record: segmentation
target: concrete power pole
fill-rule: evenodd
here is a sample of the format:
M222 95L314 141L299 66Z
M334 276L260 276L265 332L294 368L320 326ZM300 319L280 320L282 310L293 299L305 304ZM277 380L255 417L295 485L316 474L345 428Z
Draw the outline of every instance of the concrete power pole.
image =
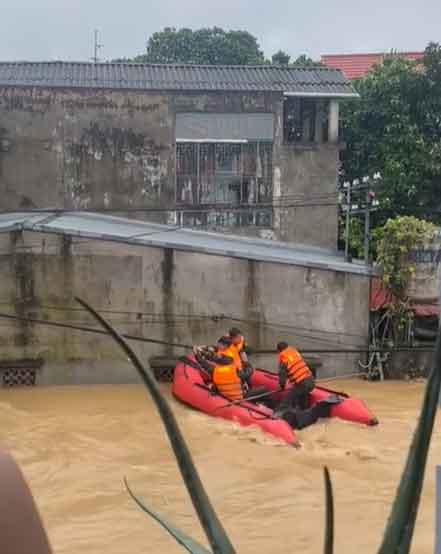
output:
M99 44L98 39L98 30L94 30L94 55L92 59L94 63L98 63L99 60L98 55L98 51L104 46L101 44Z
M349 262L349 247L350 225L351 202L351 181L346 183L347 189L347 193L346 202L347 206L346 211L345 236L345 260Z
M364 235L363 239L364 247L364 263L369 266L370 228L370 216L371 212L377 210L379 205L378 200L375 199L375 193L373 188L380 178L379 174L374 174L373 184L369 176L363 177L361 184L359 179L354 179L352 182L348 181L343 184L343 188L346 199L345 249L345 257L346 261L350 261L349 251L350 225L351 215L364 215ZM353 196L358 197L356 200Z

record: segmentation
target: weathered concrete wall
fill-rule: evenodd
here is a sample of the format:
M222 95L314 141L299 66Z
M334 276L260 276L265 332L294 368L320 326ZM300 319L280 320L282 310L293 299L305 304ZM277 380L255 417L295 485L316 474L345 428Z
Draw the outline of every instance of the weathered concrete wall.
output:
M280 145L280 186L278 186L279 175L277 176L275 190L275 198L279 193L285 204L300 204L299 208L282 209L276 210L276 218L280 239L295 242L325 246L331 248L336 248L338 232L337 189L339 153L338 146L331 143L313 146L289 145Z
M416 249L411 252L409 256L411 262L415 264L415 272L410 281L407 292L411 298L422 301L439 301L441 290L440 286L441 280L441 231L438 230L435 237L429 241L421 248Z
M66 90L16 89L11 88L0 91L0 131L1 135L0 180L3 208L36 207L49 207L72 208L150 206L174 202L174 188L169 177L173 175L174 160L172 147L173 123L165 96L79 90L74 92Z
M301 348L346 348L367 345L368 311L368 278L357 275L155 248L145 248L83 240L33 233L1 235L0 303L3 312L95 327L94 321L72 300L75 295L82 297L112 321L120 331L166 341L193 344L212 343L234 323L229 320L216 321L214 317L224 315L238 319L251 345L258 349L274 348L276 341L286 339ZM138 381L133 370L111 339L98 335L0 318L2 361L42 357L45 362L38 379L39 383L124 382ZM356 371L356 356L327 354L321 355L324 365L319 374L325 376ZM145 361L152 355L181 354L186 351L134 341L135 347ZM275 354L254 360L258 365L275 369Z
M2 209L59 207L71 209L126 208L170 208L175 202L175 113L187 111L244 113L271 112L275 114L273 165L275 199L301 194L308 195L335 192L338 154L335 146L319 145L314 149L283 145L282 94L256 93L162 94L81 89L11 88L0 88L0 191ZM337 207L302 207L276 215L275 228L265 231L265 236L335 248L337 241ZM143 215L150 219L167 222L167 213ZM246 227L247 234L256 234L254 227Z

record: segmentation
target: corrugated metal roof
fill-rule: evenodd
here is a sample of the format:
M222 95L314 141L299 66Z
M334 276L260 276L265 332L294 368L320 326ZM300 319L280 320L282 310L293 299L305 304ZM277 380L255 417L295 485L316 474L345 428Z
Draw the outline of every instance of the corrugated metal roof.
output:
M331 251L321 248L267 240L241 237L155 224L117 217L92 213L76 212L46 212L41 214L17 212L13 214L0 214L0 233L15 229L60 234L111 241L140 246L148 246L217 255L244 259L277 263L366 275L371 272L366 266L356 263L346 263L344 258Z
M375 65L383 62L386 57L392 55L385 53L376 53L374 54L364 53L362 54L323 55L321 58L322 63L331 68L340 70L349 80L353 80L365 76L372 68ZM394 56L409 60L416 61L422 59L424 56L424 52L404 52L393 54Z
M68 62L0 62L0 86L64 87L71 88L75 87L107 89L135 89L151 91L155 90L210 91L273 91L312 94L320 93L337 96L356 94L351 85L340 71L326 67L290 67L262 65L258 66L210 66L158 64L103 63Z

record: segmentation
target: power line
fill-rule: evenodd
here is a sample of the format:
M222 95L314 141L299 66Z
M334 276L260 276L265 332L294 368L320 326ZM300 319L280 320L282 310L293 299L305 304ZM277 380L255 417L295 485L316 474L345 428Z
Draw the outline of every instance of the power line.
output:
M30 318L8 314L0 313L0 319L6 319L61 328L110 336L105 330L96 328L38 319L36 318ZM424 348L417 348L402 348L380 349L363 348L349 349L302 349L301 353L335 353L342 354L365 353L381 352L385 353L390 352L434 352L434 349ZM186 349L192 349L194 345L189 345L181 343L177 343L128 334L122 334L123 337L129 340L137 341ZM251 354L271 354L276 353L276 349L262 349L258 350L251 349Z
M301 331L318 334L341 336L345 336L364 339L364 335L339 331L302 327L286 323L245 319L222 313L209 315L205 314L162 313L152 312L147 312L140 310L117 310L101 309L99 313L111 315L134 316L138 317L155 318L157 324L161 323L166 324L172 322L187 322L199 320L205 321L210 320L214 323L219 323L225 321L241 323L261 327L280 329L285 329L295 331ZM68 312L80 312L85 313L83 309L78 307L64 306L38 305L42 310ZM140 323L153 323L150 321L146 322L141 318L136 321L128 321L127 323L133 324ZM7 306L13 306L8 302L0 302L0 305ZM314 337L320 340L320 337Z
M287 202L289 203L278 202L247 205L213 205L201 207L201 206L176 205L165 208L142 207L136 208L131 207L123 208L103 208L103 207L79 209L41 208L27 209L1 210L0 214L4 215L17 213L30 214L42 214L47 213L57 215L69 214L77 212L80 213L168 213L172 212L195 213L207 213L228 211L243 212L248 212L261 210L278 208L283 209L305 207L334 206L339 206L339 202L333 202L324 200L319 202L307 201Z

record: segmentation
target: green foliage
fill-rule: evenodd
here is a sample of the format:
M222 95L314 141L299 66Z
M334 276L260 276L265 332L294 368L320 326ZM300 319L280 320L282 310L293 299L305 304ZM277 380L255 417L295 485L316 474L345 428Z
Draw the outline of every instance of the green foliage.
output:
M433 238L436 228L432 223L418 219L412 216L404 216L388 220L384 226L376 231L377 249L377 262L381 267L383 284L400 300L406 300L406 292L409 282L415 271L415 266L410 260L408 254L414 247L423 246L425 242Z
M291 62L291 56L280 49L277 53L272 56L272 63L276 65L284 65L292 67L296 66L299 67L311 67L323 66L322 62L315 61L311 58L303 54L301 55Z
M277 51L272 57L272 63L276 65L289 65L291 57L290 55L286 53L281 50Z
M109 334L121 348L135 368L151 396L157 408L163 422L185 484L199 518L202 527L211 545L213 554L235 554L235 550L226 532L216 514L201 481L189 450L172 411L166 399L160 391L152 371L143 366L133 350L115 329L90 306L82 300L76 297L76 301L86 309ZM190 552L194 554L202 554L204 549L195 541L157 514L146 507L146 511L166 528L168 532Z
M260 64L264 62L264 56L255 37L246 31L238 30L225 31L217 27L205 28L193 31L187 28L166 28L162 31L154 33L149 39L147 45L147 53L129 60L137 63L171 63L217 65L249 65Z
M349 228L349 252L353 258L362 259L364 255L364 224L359 218L355 217L351 217ZM345 219L344 217L341 218L342 238L344 242L346 239L346 234Z
M419 70L416 63L391 56L354 85L362 98L346 102L342 108L342 125L347 148L342 154L344 176L347 181L379 170L382 176L382 182L378 194L380 209L372 215L374 226L382 225L389 218L399 215L410 215L441 222L440 214L441 200L441 79L441 48L435 44L430 44L425 53L423 70Z
M309 67L323 65L302 54L292 63L290 55L281 50L275 53L270 60L265 59L257 40L252 34L243 30L234 30L226 31L218 27L196 29L165 27L162 31L155 33L148 39L146 53L132 58L118 58L111 61L115 63L168 63L214 65L252 65L271 64L289 66L296 65Z
M441 333L439 330L435 350L433 368L426 384L423 402L418 423L409 449L405 467L403 471L393 504L391 514L387 523L382 543L377 554L409 554L418 512L428 455L436 414L438 410L441 381Z
M301 54L293 63L293 65L298 66L312 67L317 66L322 66L324 65L320 63L322 62L315 61L311 58L304 54Z

